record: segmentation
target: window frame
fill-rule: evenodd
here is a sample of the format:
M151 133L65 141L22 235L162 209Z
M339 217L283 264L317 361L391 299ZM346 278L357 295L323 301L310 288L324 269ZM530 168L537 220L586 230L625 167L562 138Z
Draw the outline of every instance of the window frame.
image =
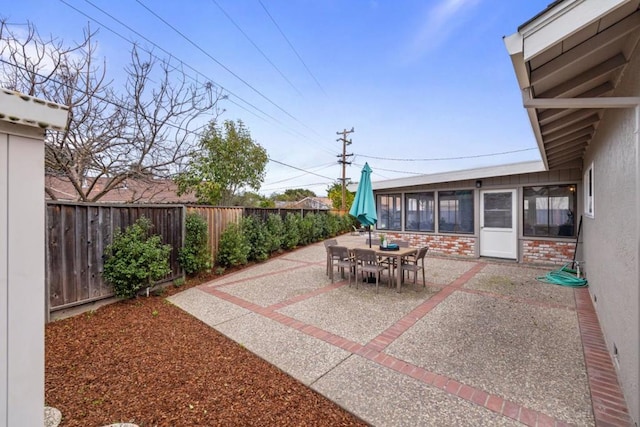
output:
M437 196L437 211L438 225L437 229L439 234L462 234L471 235L475 234L475 219L476 213L475 190L467 189L462 190L448 190L438 191ZM456 208L456 212L461 212L460 205L460 198L450 199L443 199L443 195L446 197L451 194L457 196L468 195L471 204L470 217L467 221L470 219L471 229L470 231L463 231L455 227L462 223L462 220L458 220L458 214L456 214L456 220L453 224L453 230L443 230L443 222L442 205L443 201L448 201L455 200L457 205Z
M378 217L376 225L376 230L383 231L402 231L403 197L402 193L386 193L382 194L376 194L376 209ZM382 205L381 200L382 197L387 198L397 198L397 206L394 199L393 208L388 209L390 213L386 221L388 225L392 225L392 221L394 221L396 214L398 217L398 227L396 228L390 226L385 228L380 227L380 224L383 222L381 216L382 212L381 205Z
M586 168L583 179L584 191L584 215L590 218L595 218L595 188L594 181L595 183L594 170L594 164L592 161L589 166Z
M544 184L523 186L522 190L523 194L522 201L522 234L524 238L546 238L575 239L577 231L576 216L578 210L577 183L563 183L561 184ZM533 225L528 222L527 208L525 207L531 200L527 195L527 189L540 188L546 190L546 197L534 197L533 200L536 205L538 199L545 200L546 212L547 215L546 224L535 222ZM554 203L552 199L560 197L549 192L554 188L560 188L565 187L571 197L568 201L567 212L568 218L571 222L560 223L551 221L554 209L553 207ZM573 233L569 234L562 234L569 224ZM533 206L535 216L539 215L537 206ZM557 226L558 230L554 235L550 231ZM546 226L546 233L541 233L540 230Z
M425 191L421 192L404 193L404 230L414 232L435 232L436 227L435 225L437 200L435 191ZM419 219L420 215L419 202L420 198L415 196L426 196L428 206L428 197L431 197L432 210L431 211L431 228L428 227L429 223L427 219L427 227L422 228L421 223ZM410 212L409 207L410 199L417 202L416 212L418 217L418 228L409 228L409 224L408 217ZM427 205L426 215L429 216L429 210Z

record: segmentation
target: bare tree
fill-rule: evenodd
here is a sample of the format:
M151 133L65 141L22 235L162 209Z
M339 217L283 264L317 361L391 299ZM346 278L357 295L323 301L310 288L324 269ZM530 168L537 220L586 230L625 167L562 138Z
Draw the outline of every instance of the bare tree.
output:
M45 142L45 172L63 177L71 183L80 201L97 201L110 191L124 184L127 179L144 180L171 176L197 143L196 127L201 116L207 115L207 122L218 116L217 102L225 97L210 81L202 84L195 80L190 80L181 67L173 66L170 60L161 60L138 46L132 46L130 64L123 70L127 80L119 86L107 79L106 60L96 61L96 33L86 29L80 42L69 45L54 37L43 38L32 24L26 24L26 31L17 32L4 21L0 21L0 86L65 105L70 109L66 132L48 132ZM51 188L45 188L50 197L56 199Z

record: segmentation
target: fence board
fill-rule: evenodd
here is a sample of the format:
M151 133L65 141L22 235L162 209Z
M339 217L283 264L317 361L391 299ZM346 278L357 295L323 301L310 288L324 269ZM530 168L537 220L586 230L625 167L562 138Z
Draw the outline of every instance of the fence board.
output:
M208 240L211 253L213 260L215 260L218 252L219 244L219 240L222 233L231 223L239 223L244 213L244 208L240 207L224 207L202 206L187 206L187 213L197 213L206 220L208 227Z
M47 202L46 224L46 285L49 290L49 310L53 311L81 304L86 302L113 296L113 288L104 282L102 275L104 250L112 241L114 232L132 224L142 215L148 217L154 225L152 232L161 236L163 243L172 246L170 261L171 273L165 280L171 280L181 277L183 273L177 261L177 251L183 244L184 207L171 205L116 205L58 202Z

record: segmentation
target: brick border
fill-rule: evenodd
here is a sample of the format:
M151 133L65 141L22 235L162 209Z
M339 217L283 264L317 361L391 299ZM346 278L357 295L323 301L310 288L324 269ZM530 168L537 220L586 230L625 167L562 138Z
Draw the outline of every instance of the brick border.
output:
M454 281L440 288L440 290L377 336L364 345L283 314L277 310L347 285L346 279L265 307L232 295L218 288L257 278L270 276L322 263L305 262L301 265L218 285L210 283L197 287L202 291L322 341L428 385L531 427L564 427L570 424L478 388L459 382L453 378L430 371L399 359L383 352L387 347L417 322L453 293L458 291L484 295L517 302L530 303L549 308L562 308L577 312L578 322L584 352L596 427L627 427L632 425L624 398L617 380L617 375L610 359L588 290L583 288L573 290L577 309L560 304L539 302L482 291L462 288L465 284L485 267L487 262L475 262L473 266Z
M633 425L627 407L610 354L607 349L603 334L587 287L573 290L577 309L580 331L591 394L592 406L597 426L607 427L612 426L627 427Z

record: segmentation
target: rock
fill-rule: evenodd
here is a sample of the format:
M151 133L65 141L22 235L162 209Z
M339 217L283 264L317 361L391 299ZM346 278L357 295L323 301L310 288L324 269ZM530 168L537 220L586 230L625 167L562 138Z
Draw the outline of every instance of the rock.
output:
M62 414L58 409L51 407L44 407L44 427L57 427L60 423L62 418Z

